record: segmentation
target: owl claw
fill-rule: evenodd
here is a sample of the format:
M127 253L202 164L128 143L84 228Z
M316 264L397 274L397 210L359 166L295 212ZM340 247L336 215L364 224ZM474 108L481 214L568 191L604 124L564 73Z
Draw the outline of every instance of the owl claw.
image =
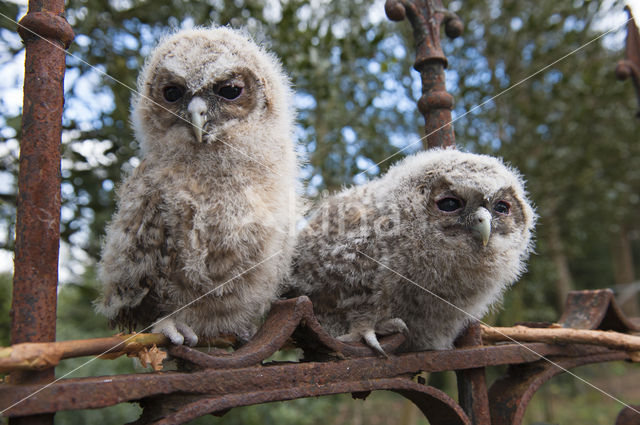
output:
M167 318L156 323L152 328L152 332L157 333L161 333L167 337L174 345L181 345L185 344L189 346L193 346L197 344L198 339L196 335L190 327L184 323Z
M390 335L398 333L408 334L409 330L407 326L404 321L400 318L393 318L382 322L376 325L376 333L383 335Z
M385 357L388 357L388 355L383 349L378 341L374 329L364 329L366 330L352 332L337 337L336 339L342 342L352 342L359 341L363 338L367 345L368 345L377 352Z
M365 343L377 352L385 357L389 357L387 353L382 348L377 338L376 333L383 336L399 333L408 334L409 330L404 321L400 318L393 318L377 323L375 329L371 328L367 328L360 330L352 330L350 333L339 336L336 339L342 342L353 342L364 339Z
M176 326L177 330L181 333L184 338L184 343L189 346L195 346L198 341L198 337L191 328L187 325L181 322L176 322Z
M368 329L363 333L363 337L367 344L372 348L385 357L389 357L387 353L383 349L380 344L373 329Z

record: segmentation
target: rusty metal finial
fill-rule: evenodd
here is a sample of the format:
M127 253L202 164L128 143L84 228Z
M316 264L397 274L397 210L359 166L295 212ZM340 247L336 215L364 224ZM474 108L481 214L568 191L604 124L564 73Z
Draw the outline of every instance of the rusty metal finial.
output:
M385 4L385 11L390 20L401 21L407 18L413 27L414 38L417 53L414 68L421 74L422 86L422 95L418 103L418 108L425 118L426 148L454 146L456 141L451 123L451 112L454 100L452 95L446 91L444 70L447 66L447 60L441 48L439 34L440 26L444 20L446 35L452 39L459 36L463 30L463 24L457 15L444 8L441 0L387 0Z
M625 59L619 61L616 67L616 75L621 80L631 77L634 85L639 104L640 106L640 34L632 14L630 7L627 5L624 9L626 10L630 19L627 24L627 32L625 54ZM640 117L640 109L635 116Z

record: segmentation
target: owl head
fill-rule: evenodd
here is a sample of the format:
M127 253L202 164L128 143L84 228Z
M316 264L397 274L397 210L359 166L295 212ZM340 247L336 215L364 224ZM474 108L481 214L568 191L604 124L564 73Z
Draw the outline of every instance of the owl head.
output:
M173 152L177 150L208 149L227 144L245 151L250 148L256 134L268 135L273 132L291 133L293 113L289 104L290 90L289 82L283 73L279 62L275 57L258 46L247 36L241 32L227 27L186 29L163 39L147 59L138 79L138 92L132 101L132 123L143 152Z
M404 235L408 235L423 248L424 256L441 258L444 264L440 270L451 269L468 269L470 273L503 273L502 279L513 281L524 271L524 263L533 248L532 237L537 216L527 196L523 178L516 170L504 164L501 159L491 156L460 152L452 148L426 151L407 158L392 168L380 182L379 196L394 200L393 204L399 209L399 231Z

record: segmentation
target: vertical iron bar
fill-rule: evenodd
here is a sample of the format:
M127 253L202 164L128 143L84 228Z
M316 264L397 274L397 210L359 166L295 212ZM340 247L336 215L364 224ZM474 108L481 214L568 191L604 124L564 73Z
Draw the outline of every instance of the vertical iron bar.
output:
M422 82L422 95L418 102L418 107L425 119L426 143L422 143L425 149L437 147L455 146L455 138L451 118L451 111L453 107L454 99L446 90L444 70L447 66L447 60L441 48L439 32L441 23L445 23L445 32L449 38L455 38L462 33L463 25L458 17L443 7L441 0L387 0L385 4L385 11L390 20L401 21L407 18L412 25L416 51L416 59L413 67L420 73Z
M627 5L624 10L628 13L629 19L627 26L627 33L625 45L625 59L618 62L616 69L616 74L619 79L623 80L628 78L632 79L640 107L640 34L632 13L631 8ZM640 109L635 116L640 117Z
M67 48L75 35L63 16L64 0L30 0L28 14L19 22L18 31L26 46L22 131L18 190L14 277L11 313L11 343L55 341L55 335L58 267L60 210L61 201L60 188L60 159L61 121L64 100L63 89L63 80L65 69L65 53L63 49ZM41 372L17 372L11 374L10 379L12 383L39 383L51 381L54 377L54 368ZM39 415L12 419L11 424L53 424L53 415Z
M456 370L457 383L458 389L458 402L468 416L471 420L472 425L490 425L491 423L488 394L484 367L460 370ZM456 340L455 344L456 348L467 348L483 345L479 322L472 322L462 335Z

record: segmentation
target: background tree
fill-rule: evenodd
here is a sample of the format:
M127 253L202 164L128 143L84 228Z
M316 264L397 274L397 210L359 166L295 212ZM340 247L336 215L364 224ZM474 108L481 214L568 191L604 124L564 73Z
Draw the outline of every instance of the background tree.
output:
M613 76L613 67L621 53L606 48L607 39L588 43L603 32L602 23L607 11L600 9L600 3L587 1L565 2L540 1L533 7L525 2L495 2L473 5L466 2L459 12L468 26L462 49L452 49L451 67L460 78L453 92L458 101L457 110L461 114L577 49L581 49L491 102L480 111L463 117L456 128L458 139L476 149L500 154L519 168L529 180L529 187L541 218L538 227L537 256L531 262L531 272L518 287L529 294L523 298L537 300L542 305L562 306L568 290L605 287L634 280L632 244L637 244L637 220L640 149L637 120L632 117L635 107L631 86L618 83ZM629 312L638 314L637 308L630 302ZM540 312L536 309L531 311L531 319Z

